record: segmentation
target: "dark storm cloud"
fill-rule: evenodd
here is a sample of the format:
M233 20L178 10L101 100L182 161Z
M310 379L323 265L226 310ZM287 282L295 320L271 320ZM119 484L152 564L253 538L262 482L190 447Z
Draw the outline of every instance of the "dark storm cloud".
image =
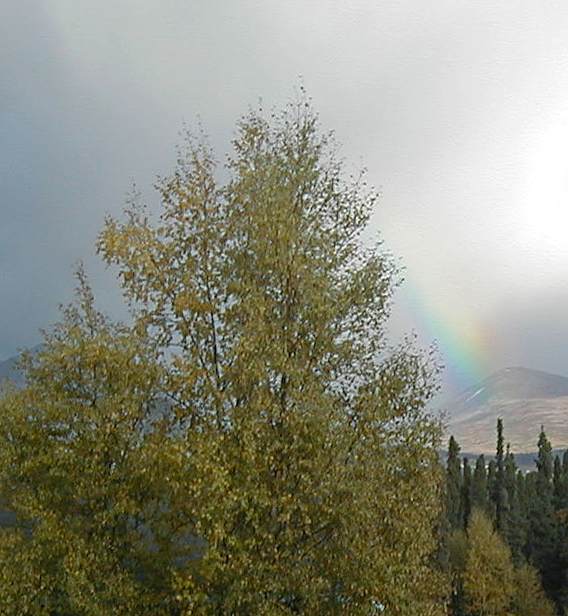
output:
M58 212L53 203L52 179L58 172L59 143L62 126L57 124L57 114L53 112L58 100L64 100L63 74L57 55L57 41L46 14L36 2L23 2L4 7L0 28L3 52L0 56L0 175L2 224L0 230L0 296L2 300L2 326L0 330L0 349L3 354L14 351L17 346L37 342L37 329L53 312L46 309L53 292L62 294L61 280L68 268L63 268L61 251L65 251L68 243L57 228ZM60 237L58 242L53 241L55 233Z
M0 34L6 53L0 54L0 82L3 86L0 101L0 175L2 224L0 228L0 295L2 299L2 325L0 329L0 356L12 355L19 347L38 343L39 329L58 318L58 304L70 300L74 284L73 270L78 259L85 260L100 288L99 292L109 309L119 310L111 278L105 274L94 254L94 242L106 212L117 211L132 179L138 175L151 182L156 170L155 159L145 164L144 151L160 154L160 144L150 143L161 124L158 113L153 123L154 130L144 131L141 127L153 109L133 83L129 92L136 104L120 99L125 87L116 74L88 83L88 78L74 62L73 52L66 47L62 34L45 2L12 3L3 13ZM113 87L116 100L113 105L109 87Z
M568 138L567 8L562 4L475 3L399 1L322 2L241 0L231 3L171 0L161 3L121 0L111 3L26 0L3 7L0 23L0 175L2 223L0 227L0 296L2 300L0 358L38 340L37 329L57 319L57 303L71 299L73 285L72 272L76 259L85 259L103 307L122 315L114 280L94 255L93 244L106 212L118 213L132 180L149 196L154 175L171 169L182 123L200 115L219 156L226 150L236 118L261 96L267 108L290 98L301 74L326 127L335 128L350 168L367 165L371 181L382 188L384 197L373 221L373 231L380 230L389 248L403 260L413 299L401 293L392 331L415 327L427 338L437 334L423 327L424 313L445 323L468 353L467 332L494 331L481 371L515 363L568 374L568 360L559 341L568 338L563 316L568 294L560 291L568 264L568 252L558 231L568 219L557 206L568 193L563 166Z

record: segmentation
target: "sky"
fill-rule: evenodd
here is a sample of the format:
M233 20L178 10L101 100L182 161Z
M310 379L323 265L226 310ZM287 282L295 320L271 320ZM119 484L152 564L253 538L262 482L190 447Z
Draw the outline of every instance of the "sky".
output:
M264 0L116 0L107 3L70 0L3 0L0 31L0 360L40 341L39 330L58 320L58 306L72 299L76 261L84 260L101 307L119 318L124 315L114 277L95 254L94 245L106 214L119 215L133 183L151 200L154 179L172 170L183 124L203 123L220 158L227 152L237 118L261 99L265 107L283 106L303 83L326 129L334 129L349 169L368 168L368 177L382 195L371 222L371 235L378 233L405 269L405 283L396 296L391 328L393 340L414 329L423 345L436 341L446 367L443 380L447 392L457 392L502 367L518 365L568 375L568 5L565 1L352 0L348 1Z

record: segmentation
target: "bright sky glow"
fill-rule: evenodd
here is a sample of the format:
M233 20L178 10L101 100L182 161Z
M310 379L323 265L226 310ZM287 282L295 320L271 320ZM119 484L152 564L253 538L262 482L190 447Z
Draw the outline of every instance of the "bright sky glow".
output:
M436 338L447 366L446 383L458 389L506 365L522 365L568 375L568 66L568 5L565 1L531 2L481 0L476 2L401 0L310 1L300 0L168 1L118 0L110 3L20 0L3 7L0 32L4 52L0 55L0 184L2 191L0 237L0 359L38 341L38 330L57 319L57 305L72 297L74 261L84 258L103 308L122 315L113 279L94 255L93 244L106 212L119 214L133 179L151 200L154 175L171 170L180 128L200 117L220 155L227 150L238 115L262 98L266 108L284 103L292 95L301 75L325 126L335 130L351 170L364 165L384 196L373 220L372 233L380 232L390 250L404 263L407 284L397 296L392 329L394 337L415 328L425 344Z

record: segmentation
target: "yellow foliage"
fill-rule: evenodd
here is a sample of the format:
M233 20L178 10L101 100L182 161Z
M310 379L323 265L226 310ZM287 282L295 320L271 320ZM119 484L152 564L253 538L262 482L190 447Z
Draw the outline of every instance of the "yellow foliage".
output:
M546 596L543 589L538 571L532 566L525 564L520 567L515 571L514 582L515 591L514 592L512 614L515 616L555 616L556 612L553 604Z
M491 522L480 510L473 511L468 528L468 548L463 583L467 606L472 613L481 616L508 616L514 589L514 573L510 550L498 533L494 530Z
M69 309L36 358L28 358L28 386L0 402L0 490L22 524L21 530L4 532L0 546L1 614L178 614L385 614L391 616L444 615L445 582L431 564L440 505L439 424L424 408L436 388L436 364L409 341L391 349L383 331L397 274L391 260L378 248L364 249L359 239L376 201L362 179L346 180L329 136L320 134L316 117L302 101L269 122L259 113L247 114L239 124L227 184L218 187L213 156L204 144L191 140L174 173L158 185L164 209L158 222L152 224L144 208L129 205L124 222L107 219L98 246L105 262L116 265L134 317L130 327L113 325L95 311L92 295L81 272L78 305Z

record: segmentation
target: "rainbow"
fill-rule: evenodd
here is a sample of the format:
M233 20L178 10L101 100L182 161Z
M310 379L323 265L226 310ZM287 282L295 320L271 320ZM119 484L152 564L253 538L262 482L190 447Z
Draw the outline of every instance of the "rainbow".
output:
M420 339L427 344L434 342L440 352L445 369L443 379L456 393L485 378L490 372L491 362L489 352L491 345L491 333L485 328L481 327L476 317L467 306L456 306L455 302L450 303L434 302L428 294L422 291L417 283L407 278L401 288L399 300L420 335Z

